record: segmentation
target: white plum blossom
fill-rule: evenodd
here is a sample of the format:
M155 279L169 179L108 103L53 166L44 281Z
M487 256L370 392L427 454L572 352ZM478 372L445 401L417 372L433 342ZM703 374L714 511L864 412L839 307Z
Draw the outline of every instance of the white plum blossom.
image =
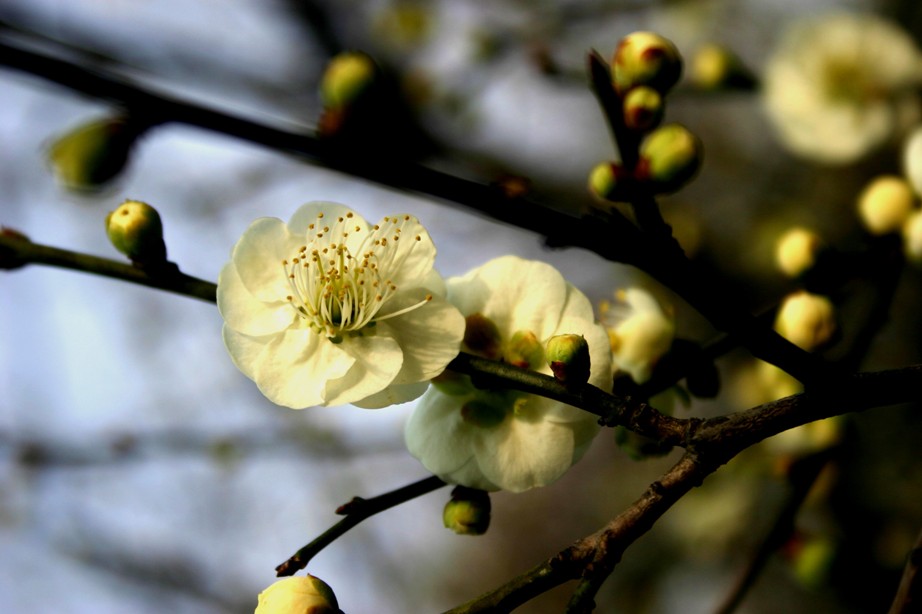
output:
M615 296L620 305L603 304L602 313L602 321L607 326L614 367L619 371L627 372L637 384L642 384L651 378L654 365L669 351L675 334L675 327L673 314L662 307L654 296L644 289L634 287L616 292Z
M920 119L918 89L922 81L922 57L910 36L895 24L881 17L869 14L836 13L796 22L785 34L772 57L768 61L764 76L764 98L768 114L777 129L783 144L796 154L822 163L843 164L853 162L875 149L898 137Z
M415 399L458 353L464 329L464 318L444 298L444 281L432 268L436 251L430 237L416 218L408 215L389 216L373 226L344 205L314 201L299 208L287 224L273 217L254 220L233 249L231 259L220 272L217 294L218 308L224 319L223 338L234 363L274 403L293 408L350 403L371 409Z
M519 492L554 482L581 458L599 429L596 416L560 402L512 390L485 390L475 388L468 377L446 372L420 400L405 428L407 448L426 468L448 483L489 491L504 490ZM592 306L588 299L549 264L504 255L460 277L447 279L448 298L466 317L469 324L464 349L550 374L542 349L548 339L559 334L582 334L589 345L591 368L589 383L605 390L611 390L611 364L606 331L594 321Z

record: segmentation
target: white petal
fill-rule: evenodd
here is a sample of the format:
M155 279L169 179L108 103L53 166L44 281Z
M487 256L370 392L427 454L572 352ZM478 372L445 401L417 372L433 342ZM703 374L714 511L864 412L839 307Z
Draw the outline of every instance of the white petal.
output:
M461 417L460 408L470 397L446 395L435 389L430 389L419 402L410 417L405 428L405 439L409 452L421 462L427 469L445 480L475 488L479 486L465 482L457 481L455 473L460 471L473 459L480 430L464 422ZM474 466L473 476L477 478L476 463ZM470 482L471 475L469 471L466 476Z
M228 326L241 333L257 336L278 332L290 326L297 316L296 312L287 301L262 301L256 298L243 284L233 262L229 261L223 268L218 278L217 299L218 309Z
M281 261L292 256L297 248L297 241L293 239L284 223L276 218L260 218L253 222L235 246L232 253L232 259L241 281L254 297L263 301L274 301L283 300L290 292L287 278Z
M254 379L265 396L274 403L297 409L315 405L326 405L323 392L328 380L339 378L346 374L355 361L354 357L345 352L336 344L309 329L289 329L282 334L274 336L257 358Z
M352 404L358 407L369 409L375 409L408 402L420 397L427 390L429 385L428 381L409 384L392 384L383 390L377 393L358 401L353 401Z
M382 321L378 324L382 333L393 337L403 349L403 367L393 383L398 384L412 383L430 379L441 373L449 362L458 355L465 328L465 319L455 307L439 296L433 296L431 300L420 307L403 315ZM387 304L388 310L397 310L423 301L427 292L424 288L396 296Z
M255 379L255 366L259 356L273 336L263 337L253 337L242 334L225 325L222 330L223 340L234 364L250 379Z
M336 347L353 358L353 363L347 372L336 378L329 378L323 391L324 405L337 405L356 402L380 392L390 384L400 370L403 359L401 348L395 340L382 335L378 336L346 338Z
M323 213L322 221L329 223L352 213L351 219L364 228L368 228L368 224L362 217L347 206L335 202L313 201L300 206L292 216L288 223L288 227L291 233L297 236L307 236L310 224L318 223L318 214Z
M449 300L466 316L479 312L491 319L501 331L508 335L520 330L529 330L543 340L551 336L557 327L567 294L567 284L554 266L533 260L524 260L515 256L505 256L495 259L461 277L447 279Z

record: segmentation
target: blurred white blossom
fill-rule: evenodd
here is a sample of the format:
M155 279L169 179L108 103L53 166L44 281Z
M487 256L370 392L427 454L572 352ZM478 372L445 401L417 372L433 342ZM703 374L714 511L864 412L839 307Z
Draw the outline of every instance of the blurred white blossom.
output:
M340 204L316 202L303 205L287 224L273 217L255 220L234 247L231 259L220 272L217 300L224 321L224 342L236 366L256 383L262 393L274 403L294 408L351 403L365 407L379 407L416 398L458 353L464 329L464 318L443 298L444 282L432 268L436 250L429 236L417 219L408 215L389 216L372 228L360 215Z
M603 324L607 327L614 367L618 370L628 373L636 383L642 384L649 380L655 365L661 357L669 351L675 334L674 318L671 312L663 308L652 294L640 288L630 288L616 292L615 296L619 304L613 306L603 302L601 313Z
M486 390L475 388L467 377L445 373L421 399L406 426L407 448L424 466L445 481L472 488L518 492L552 483L583 455L598 430L597 418L592 414L547 398L510 390ZM606 331L595 322L591 302L549 264L504 255L461 276L447 280L448 298L479 330L478 340L498 341L497 354L513 364L522 356L520 339L546 340L555 335L569 333L583 335L590 348L591 368L589 383L606 390L611 390L611 362ZM548 374L550 370L540 353L527 352L529 368ZM465 349L476 351L470 330Z
M837 13L796 22L785 34L775 52L768 61L764 75L764 97L768 113L786 147L796 154L819 162L841 164L852 162L898 136L920 118L918 88L922 80L922 58L910 37L894 23L872 14Z

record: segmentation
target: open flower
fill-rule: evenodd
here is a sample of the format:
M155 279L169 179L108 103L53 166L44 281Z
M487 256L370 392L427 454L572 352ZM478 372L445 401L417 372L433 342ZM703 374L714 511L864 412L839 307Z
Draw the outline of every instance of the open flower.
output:
M313 202L300 207L288 224L274 218L261 218L252 223L233 249L232 258L220 272L217 295L218 308L225 321L223 329L224 342L236 366L274 403L293 408L351 403L364 407L380 407L417 398L458 352L464 329L464 318L443 298L444 282L432 268L436 250L429 236L417 219L408 215L389 216L373 227L343 204Z
M608 327L608 334L613 357L613 363L617 370L628 373L637 384L642 384L650 379L654 367L661 357L669 351L675 334L674 320L671 313L663 309L653 295L640 288L629 288L617 292L615 296L621 305L611 306L605 302L602 307L602 321Z
M507 389L486 390L475 388L467 377L446 372L420 400L406 427L407 448L425 467L447 482L488 491L503 489L518 492L554 482L583 455L598 430L595 415L546 398ZM448 298L467 318L469 331L465 334L465 350L551 374L540 347L551 336L570 333L584 336L589 346L592 365L589 383L609 391L611 387L610 354L605 330L595 322L590 301L548 264L506 256L491 261L465 275L447 280Z
M917 90L922 80L922 59L911 38L895 24L877 16L842 13L796 23L787 33L765 69L764 92L768 114L778 130L783 143L794 153L821 162L842 164L852 162L898 136L919 119Z

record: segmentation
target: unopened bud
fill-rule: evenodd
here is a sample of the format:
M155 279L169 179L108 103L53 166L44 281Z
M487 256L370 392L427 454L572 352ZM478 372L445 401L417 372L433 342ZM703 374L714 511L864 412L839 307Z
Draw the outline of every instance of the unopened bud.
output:
M588 381L590 374L590 354L588 344L582 335L570 334L553 336L547 343L546 350L546 359L556 379L566 385L584 384Z
M907 181L901 177L890 175L884 175L876 178L867 185L858 197L858 207L860 219L867 230L874 235L882 235L899 231L913 209L915 198L911 187Z
M601 162L590 172L588 186L591 193L600 198L611 201L616 201L626 196L632 179L629 173L617 162Z
M831 301L827 297L803 291L798 291L786 297L776 316L775 327L777 332L799 347L807 351L811 351L830 341L836 329L835 310Z
M788 277L795 278L814 266L816 262L817 254L822 244L820 237L814 232L802 227L793 227L786 231L778 240L775 251L775 260L778 267Z
M339 610L337 600L331 588L324 582L315 576L307 575L306 577L296 576L286 577L275 582L259 594L257 607L254 614L336 614Z
M612 77L617 92L623 95L632 88L639 85L647 85L663 93L667 92L679 79L682 69L682 59L675 45L666 38L651 32L635 32L623 38L615 51L612 61Z
M66 188L77 191L90 191L98 189L121 172L127 163L132 146L139 133L139 129L125 118L108 118L87 123L57 139L50 147L48 155L56 177Z
M639 86L630 89L624 97L623 108L625 125L630 129L642 132L650 130L657 126L662 119L664 111L664 102L661 94L650 86Z
M466 317L466 326L463 341L469 351L491 359L497 359L501 356L502 346L502 339L496 324L481 313L477 312Z
M491 506L489 495L486 491L459 486L452 491L451 498L443 510L443 522L445 527L460 535L482 535L487 531L490 522Z
M328 64L320 82L320 95L323 106L329 108L339 108L352 104L366 91L375 80L378 69L373 59L365 53L354 51L339 53Z
M160 215L151 205L137 201L127 200L116 209L108 214L105 221L107 235L115 248L136 263L154 263L166 261L166 250L163 238L163 230Z
M509 341L505 344L503 352L503 360L507 363L523 368L534 368L540 366L544 361L544 349L542 344L533 332L522 330L514 333Z
M658 128L649 134L640 147L640 158L635 173L636 178L640 181L648 183L653 191L659 193L676 191L692 178L700 167L703 155L703 149L700 139L680 124L668 124Z
M714 90L726 88L751 88L754 84L754 78L736 54L721 45L711 43L703 46L696 51L690 64L690 78L696 87L703 90Z

